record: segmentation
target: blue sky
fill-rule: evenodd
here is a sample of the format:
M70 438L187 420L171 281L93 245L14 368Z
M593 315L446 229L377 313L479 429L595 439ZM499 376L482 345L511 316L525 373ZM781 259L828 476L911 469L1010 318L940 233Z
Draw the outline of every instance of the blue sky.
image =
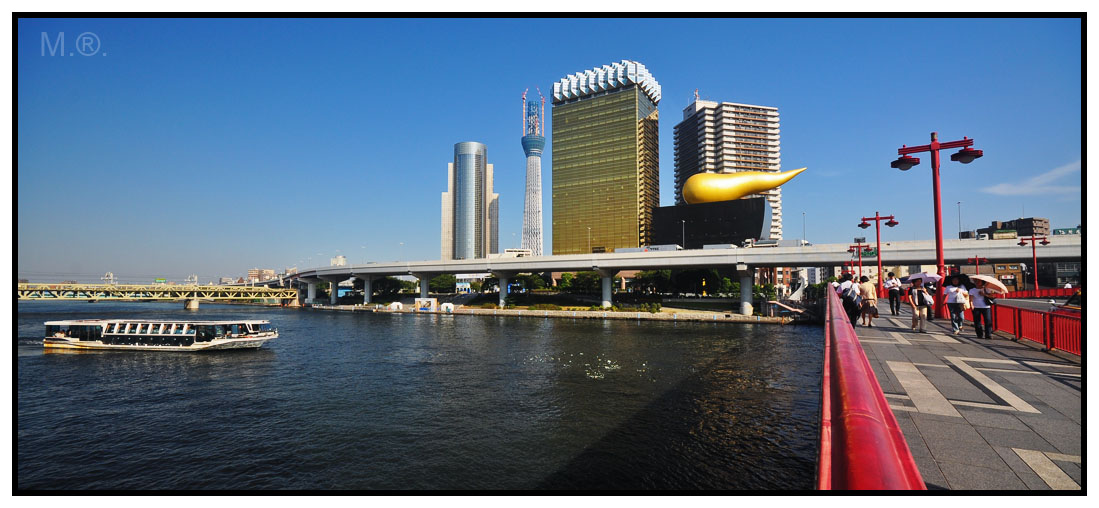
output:
M899 146L925 144L934 130L943 141L971 137L986 156L966 166L943 159L943 231L956 238L959 200L965 230L1021 216L1048 217L1055 228L1081 224L1081 25L1079 20L1012 19L693 19L133 20L20 20L18 27L18 275L36 280L96 280L107 270L133 283L197 273L203 282L222 276L242 276L249 267L327 266L329 257L342 253L352 262L439 258L440 197L456 141L485 142L500 196L500 247L519 246L525 169L521 143L521 93L529 86L550 94L553 82L568 74L624 59L642 61L662 86L660 130L661 205L673 205L673 130L697 87L704 99L776 106L781 110L782 169L810 168L782 188L786 238L801 237L803 211L808 240L817 243L846 242L867 232L855 227L862 215L895 214L902 225L882 233L886 241L932 238L930 159L906 173L889 168ZM544 247L550 252L552 162L549 146L543 164ZM75 52L84 31L99 37L98 51L90 57ZM53 46L64 31L67 56L43 55L42 32Z

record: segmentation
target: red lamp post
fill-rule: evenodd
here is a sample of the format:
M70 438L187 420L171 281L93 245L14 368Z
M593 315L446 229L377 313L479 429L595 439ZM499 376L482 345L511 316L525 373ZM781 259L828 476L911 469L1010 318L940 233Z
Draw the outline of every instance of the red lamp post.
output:
M913 153L930 152L932 161L934 212L934 222L936 234L936 245L937 255L936 262L939 276L946 276L943 243L940 182L939 173L940 161L939 150L944 149L962 148L959 152L951 155L951 160L967 164L984 155L983 151L969 148L973 144L973 140L966 137L961 140L942 143L938 141L936 132L931 132L931 144L911 147L904 145L898 149L899 158L892 162L890 166L902 171L906 171L920 162L918 158L908 156ZM946 306L941 283L936 288L935 307L935 316L943 319L946 314L945 310Z
M1037 237L1033 236L1026 238L1020 238L1018 245L1023 246L1030 242L1032 249L1032 256L1033 262L1032 269L1034 276L1034 290L1037 291L1038 287L1037 266L1036 259L1036 242L1044 246L1050 243L1046 237ZM1040 242L1036 241L1040 240Z
M880 238L880 226L882 220L887 220L886 225L889 227L894 227L899 224L892 215L888 216L882 216L876 211L874 217L863 217L858 227L865 229L870 226L868 221L875 220L876 232L877 254L878 268L877 286L878 298L885 297L884 292L882 278L882 262Z
M989 262L987 258L975 257L967 258L967 262L975 264L975 274L979 274L979 264L983 262L985 263Z
M859 269L857 278L862 276L863 272L862 255L862 249L870 244L863 243L860 241L854 245L850 245L848 252L853 253L857 251L858 255L858 265Z

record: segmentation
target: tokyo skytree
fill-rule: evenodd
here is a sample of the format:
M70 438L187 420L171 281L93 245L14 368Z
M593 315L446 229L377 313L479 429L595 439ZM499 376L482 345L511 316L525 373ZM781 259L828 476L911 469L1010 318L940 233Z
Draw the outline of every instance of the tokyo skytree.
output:
M526 188L524 206L524 217L521 248L530 250L533 256L541 256L543 252L542 227L541 158L545 146L544 109L545 99L538 90L541 102L527 101L527 89L522 95L523 109L523 135L521 142L527 159L526 170Z

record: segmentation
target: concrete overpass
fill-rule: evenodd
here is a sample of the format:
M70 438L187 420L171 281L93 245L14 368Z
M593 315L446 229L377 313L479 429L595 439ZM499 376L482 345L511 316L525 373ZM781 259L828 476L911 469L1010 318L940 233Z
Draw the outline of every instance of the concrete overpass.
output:
M623 270L735 268L741 281L741 312L751 313L751 286L755 267L789 267L839 266L852 259L848 243L785 247L766 247L621 253L609 253L535 257L396 262L313 268L300 271L297 276L300 281L308 284L307 302L315 301L316 283L323 281L338 283L353 277L363 280L366 288L364 303L370 303L372 280L387 276L410 275L419 278L422 297L427 297L429 279L441 274L476 273L490 273L499 278L501 288L506 287L508 278L520 273L576 271L596 271L602 278L602 302L604 307L611 306L613 276ZM964 263L971 257L987 258L991 262L1021 262L1032 258L1031 246L1020 247L1016 240L968 240L945 240L944 245L945 262L949 264ZM934 240L883 242L881 255L884 263L891 265L918 264L934 264L936 256ZM1079 261L1082 257L1082 242L1079 236L1050 237L1051 244L1038 248L1041 261ZM505 295L502 290L499 300L502 306Z

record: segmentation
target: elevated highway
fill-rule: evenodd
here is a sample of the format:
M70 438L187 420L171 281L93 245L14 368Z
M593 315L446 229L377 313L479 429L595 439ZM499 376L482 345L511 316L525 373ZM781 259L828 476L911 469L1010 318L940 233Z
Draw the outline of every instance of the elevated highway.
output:
M364 280L367 288L365 302L369 304L371 281L386 276L411 275L420 279L421 295L426 298L429 279L440 274L490 273L501 279L501 287L505 287L508 278L520 273L576 271L596 271L602 276L603 306L611 306L611 285L614 275L623 270L681 269L732 267L736 269L741 281L742 300L741 311L750 313L751 282L755 267L816 267L839 266L852 259L848 243L785 247L765 247L571 255L530 257L396 262L313 268L300 271L296 278L308 284L308 302L315 300L315 283L322 281L337 283L353 277ZM968 258L981 257L993 262L1024 261L1031 258L1031 248L1019 246L1016 240L947 240L943 243L946 263L965 263ZM936 257L934 240L883 242L881 255L884 263L891 265L918 264L933 264ZM1051 237L1051 244L1040 248L1041 261L1074 261L1082 259L1082 243L1079 237Z

